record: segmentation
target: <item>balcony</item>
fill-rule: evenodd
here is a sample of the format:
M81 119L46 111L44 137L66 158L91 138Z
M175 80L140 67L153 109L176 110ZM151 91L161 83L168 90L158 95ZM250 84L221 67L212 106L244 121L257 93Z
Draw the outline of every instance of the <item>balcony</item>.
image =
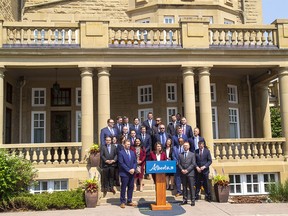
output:
M33 23L25 22L6 22L0 21L0 48L27 48L31 47L36 48L96 48L151 48L155 49L164 48L184 49L189 48L224 49L277 49L288 48L288 20L277 20L270 25L259 25L255 26L249 25L227 25L209 24L206 19L183 19L177 24L130 23L122 24L109 24L108 22L92 21L82 21L78 23L43 23L37 22Z

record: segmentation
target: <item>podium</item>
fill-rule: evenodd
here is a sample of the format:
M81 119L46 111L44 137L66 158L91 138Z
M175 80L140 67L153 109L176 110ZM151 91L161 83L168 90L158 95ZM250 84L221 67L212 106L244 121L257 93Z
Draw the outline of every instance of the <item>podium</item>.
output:
M172 210L172 208L171 204L166 202L166 173L175 173L176 171L176 161L147 161L146 164L146 173L151 174L155 174L156 176L155 184L156 194L156 204L151 204L151 208L153 211L162 210Z

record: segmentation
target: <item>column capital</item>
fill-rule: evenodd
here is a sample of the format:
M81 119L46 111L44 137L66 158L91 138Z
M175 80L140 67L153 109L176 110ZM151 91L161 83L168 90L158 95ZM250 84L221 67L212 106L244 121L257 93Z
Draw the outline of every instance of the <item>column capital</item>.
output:
M97 68L98 72L97 76L99 77L104 76L110 76L110 73L111 67L99 67Z
M0 66L0 78L4 78L5 74L4 76L6 70L5 66L1 65Z
M183 66L182 68L182 72L183 76L192 75L196 74L194 72L195 67L189 66Z
M278 71L278 75L281 76L288 75L288 67L280 67L276 70Z
M210 76L210 71L212 67L204 66L206 67L202 67L198 68L199 75L206 75Z
M81 73L81 77L88 76L94 77L93 76L93 68L91 67L80 67L79 69Z

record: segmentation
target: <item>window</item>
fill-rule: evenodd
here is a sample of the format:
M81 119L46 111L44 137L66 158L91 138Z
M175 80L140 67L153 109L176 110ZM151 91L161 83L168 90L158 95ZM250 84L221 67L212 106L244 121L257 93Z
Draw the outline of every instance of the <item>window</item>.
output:
M76 111L76 142L81 142L81 111Z
M174 22L174 16L164 16L164 23L167 24L173 24Z
M68 180L40 180L42 181L37 181L37 184L30 186L30 193L36 194L37 193L47 192L60 191L64 191L68 190Z
M239 119L239 113L237 108L229 108L229 130L230 138L240 138L240 134Z
M216 102L216 84L215 83L211 83L210 85L211 97L211 102Z
M235 24L235 22L231 20L227 19L224 19L224 24Z
M163 40L165 44L169 42L169 44L173 44L173 33L170 29L169 31L165 32L167 31L162 32L165 34L163 34L164 40ZM175 20L174 16L164 16L164 23L167 24L172 24L176 21Z
M166 86L166 98L167 102L177 102L177 84L175 83L167 83Z
M212 119L213 135L213 139L218 139L218 120L217 107L212 107Z
M57 94L55 93L53 89L51 89L51 106L70 106L71 104L71 89L65 88L61 88Z
M177 108L178 107L167 107L167 124L171 121L171 117L172 115L176 115L178 113Z
M138 111L138 115L140 122L142 122L146 120L147 119L147 115L150 111L151 112L153 113L153 109L152 108L149 108L145 109L139 109Z
M32 88L32 106L46 106L46 89L44 88Z
M144 19L136 20L136 23L150 23L150 19L148 18Z
M278 175L275 173L261 173L259 174L233 174L229 175L230 183L230 194L233 195L243 195L262 194L268 194L269 185L278 183Z
M139 86L138 89L138 104L149 104L153 103L153 96L152 85L147 85L143 86Z
M12 98L13 90L13 86L9 83L7 81L6 86L6 102L10 103L11 105L12 103Z
M238 97L237 86L233 85L229 85L227 86L228 96L228 102L231 103L238 103Z
M44 111L40 112L32 112L32 120L31 138L31 142L34 143L44 143L46 138L45 130L46 120L46 112Z
M76 106L81 106L81 88L76 88Z

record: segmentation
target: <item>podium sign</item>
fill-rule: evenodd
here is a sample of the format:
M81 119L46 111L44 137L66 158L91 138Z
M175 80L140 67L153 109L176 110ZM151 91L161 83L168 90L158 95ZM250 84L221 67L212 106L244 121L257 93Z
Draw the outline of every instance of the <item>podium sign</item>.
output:
M166 173L176 173L176 161L147 161L146 164L146 173L152 174L151 173L156 175L155 187L156 189L156 204L151 204L152 211L153 210L171 210L172 208L171 204L166 202Z
M147 174L168 173L176 173L176 161L172 160L173 161L146 161L146 172Z

